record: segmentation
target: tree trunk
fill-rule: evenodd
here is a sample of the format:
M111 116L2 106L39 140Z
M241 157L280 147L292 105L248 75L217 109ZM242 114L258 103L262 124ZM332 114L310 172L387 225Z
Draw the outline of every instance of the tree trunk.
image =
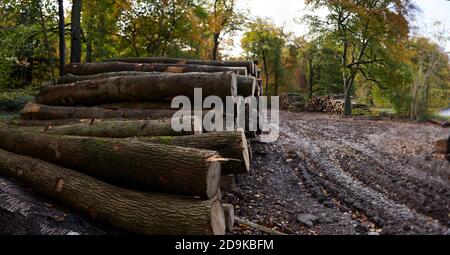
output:
M50 106L32 103L28 103L21 112L21 118L24 120L52 120L75 119L116 119L120 118L127 119L153 119L151 120L170 118L176 113L176 110L166 109L128 109L114 108L113 106L97 107L74 107L54 106Z
M127 140L64 136L40 134L6 126L0 125L0 147L14 153L34 157L76 170L85 172L100 179L134 188L169 192L178 194L193 195L205 198L211 198L215 196L219 187L221 159L216 151L203 150L145 143Z
M235 67L245 67L250 75L256 76L256 66L254 61L228 61L206 60L180 59L175 58L148 57L146 58L118 58L106 60L105 62L115 62L138 63L157 63L180 64L203 65L212 66Z
M243 67L212 66L199 65L185 64L162 64L158 63L152 64L123 63L84 63L82 64L69 64L65 66L66 73L77 75L93 75L102 73L115 72L129 71L152 72L182 73L189 73L198 72L211 73L231 71L239 75L243 75L247 76L247 70Z
M352 116L352 110L351 95L351 91L353 84L353 78L355 77L349 77L344 79L345 96L344 101L344 116Z
M226 231L231 232L235 231L234 230L234 222L235 220L234 209L233 205L229 204L223 204L224 213L225 217L225 221Z
M58 0L58 4L59 24L59 72L60 76L64 76L65 60L65 55L66 57L65 48L65 22L63 0Z
M222 163L222 175L239 174L249 173L250 168L250 158L247 140L243 131L237 131L235 132L217 132L201 134L190 136L164 137L147 137L139 138L139 141L157 144L162 144L174 146L203 149L215 151L218 151L221 156L226 158L233 159Z
M80 82L74 84L70 84L55 86L49 86L42 88L39 94L36 98L37 103L52 105L94 105L111 103L148 101L153 102L170 102L173 98L182 95L194 100L194 88L202 88L203 99L211 95L220 96L224 101L227 96L237 96L237 79L235 74L231 72L224 73L213 73L209 74L203 73L175 74L157 74L149 76L121 77L115 77L106 79Z
M117 227L134 233L150 235L154 234L165 235L203 235L216 234L221 235L225 234L225 222L223 208L219 200L202 201L181 197L152 193L144 193L128 190L113 186L80 173L43 161L10 153L0 149L0 173L5 176L12 177L26 184L38 192L89 215L94 218L113 225Z
M120 138L138 137L157 136L181 136L194 134L194 122L191 122L191 131L187 131L177 132L173 130L170 119L164 120L129 121L98 121L91 123L84 123L61 126L53 127L46 129L46 134L48 134L93 137ZM180 146L184 148L188 146ZM200 148L199 146L194 148Z
M81 35L81 16L82 4L82 0L73 0L72 8L71 21L71 63L80 63L81 61L81 50L82 46Z
M51 49L50 43L48 37L47 30L44 18L43 9L42 11L41 1L37 1L37 3L39 10L40 22L44 36L45 45L46 45L47 54L49 62L49 66L52 80L55 80L56 76L54 72L54 61Z
M219 41L220 34L218 33L213 33L213 45L212 56L212 60L217 60L218 58Z

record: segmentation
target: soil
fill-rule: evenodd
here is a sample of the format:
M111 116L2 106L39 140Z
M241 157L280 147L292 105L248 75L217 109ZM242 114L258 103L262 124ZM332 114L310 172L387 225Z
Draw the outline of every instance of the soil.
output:
M281 112L280 140L272 144L253 143L254 165L251 175L237 177L238 186L235 190L226 194L225 199L237 205L235 210L237 216L267 227L271 227L287 234L320 235L360 234L365 235L428 234L449 234L450 198L450 163L441 156L434 154L433 142L448 137L450 130L430 124L385 120L373 120L361 118L347 118L322 114ZM237 234L265 234L242 225L237 227ZM313 215L314 222L307 221Z
M224 193L224 200L235 205L236 216L287 234L310 235L352 235L449 234L450 198L450 162L433 152L433 142L448 137L450 130L432 124L385 120L373 120L361 118L347 118L322 114L281 112L280 137L277 142L269 144L253 141L253 166L250 174L237 177L236 189ZM105 226L38 196L31 191L4 178L0 178L0 234L122 234L118 230ZM244 225L236 224L235 233L239 235L267 234Z

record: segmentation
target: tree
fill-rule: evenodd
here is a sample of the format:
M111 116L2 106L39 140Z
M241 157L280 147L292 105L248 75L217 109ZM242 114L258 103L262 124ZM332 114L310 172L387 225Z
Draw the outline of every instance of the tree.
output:
M414 80L411 86L411 104L410 117L414 120L418 118L422 118L426 116L430 105L434 106L434 108L450 106L450 96L448 91L450 88L450 73L449 58L447 53L435 43L426 38L420 37L416 37L411 40L411 49L413 52L412 59L414 75Z
M345 95L345 104L344 115L349 116L352 114L351 102L350 98L352 91L355 79L358 74L362 75L366 80L378 83L380 82L366 71L372 65L383 64L383 52L388 51L396 44L403 42L408 38L409 28L407 17L410 15L414 7L410 0L336 0L329 1L322 0L306 0L306 3L316 9L324 7L328 9L329 13L324 21L316 17L309 17L312 29L324 31L328 30L333 36L336 42L340 44L341 66L341 70Z
M209 19L208 26L210 31L212 35L212 44L213 42L211 57L214 61L218 59L219 47L221 41L221 37L225 34L239 29L243 21L243 14L238 12L235 7L235 0L212 0L212 10Z
M58 0L58 6L59 26L59 72L60 76L64 75L65 57L65 22L64 9L63 0Z
M342 77L339 70L336 67L340 65L338 51L333 46L333 41L328 39L325 35L321 37L315 38L309 42L304 41L299 51L299 56L303 71L305 72L306 81L308 89L308 98L311 98L315 95L323 95L337 93L342 93L343 91L341 84Z
M267 96L269 93L269 85L272 75L273 77L273 95L279 95L279 83L281 79L283 70L281 67L281 53L286 43L286 36L283 31L283 29L276 26L272 23L259 18L247 24L248 30L244 35L241 42L242 47L249 57L262 60L263 71L265 82L265 92Z
M73 63L80 63L81 61L81 51L82 47L81 34L81 16L82 4L82 0L73 0L72 4L71 23L71 57L70 62Z

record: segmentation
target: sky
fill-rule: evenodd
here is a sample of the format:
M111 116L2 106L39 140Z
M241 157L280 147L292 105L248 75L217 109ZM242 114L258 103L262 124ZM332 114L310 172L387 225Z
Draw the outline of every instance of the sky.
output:
M250 10L250 17L263 17L268 18L274 21L276 25L284 27L286 32L293 32L297 35L302 35L306 33L307 29L306 25L295 21L295 20L309 12L305 6L304 0L237 0L237 7L244 10L246 9ZM450 31L450 0L414 0L417 6L421 9L416 18L414 25L419 27L418 33L423 35L428 33L429 28L433 22L438 21L442 22L446 28ZM241 35L243 34L239 33L234 36L235 45L229 51L232 56L239 56L243 50L239 47ZM450 52L450 44L446 46L446 50ZM319 14L324 15L324 13L320 13Z

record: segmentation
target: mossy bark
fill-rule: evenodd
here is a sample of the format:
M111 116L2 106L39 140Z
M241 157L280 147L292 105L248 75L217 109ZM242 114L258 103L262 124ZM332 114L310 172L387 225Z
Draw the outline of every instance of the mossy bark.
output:
M119 118L130 119L155 119L170 118L178 111L169 109L124 109L109 107L110 108L96 107L78 107L56 106L51 106L33 103L29 103L21 110L21 119L26 120L51 120L74 119L115 119Z
M231 71L239 75L247 75L247 69L241 67L211 66L187 64L178 64L156 63L150 64L146 63L142 64L136 63L124 63L116 62L114 63L86 63L78 64L80 63L66 65L65 69L66 73L76 75L94 75L103 73L114 72L132 71L136 72L155 72L178 73L192 73L196 72L209 73L224 72Z
M103 182L84 174L40 160L24 156L20 156L0 149L0 174L20 181L38 192L87 214L94 218L113 225L117 227L134 233L152 235L207 235L216 234L221 235L225 234L225 224L223 208L219 200L201 201L183 197L162 194L137 192L117 187Z
M100 179L113 183L139 189L170 192L171 193L199 196L203 198L210 198L215 196L219 187L221 158L218 153L214 151L147 143L118 139L110 139L64 136L41 134L7 126L0 124L0 147L11 152L41 159L75 170L87 173Z
M183 64L189 64L202 65L217 66L240 67L245 67L250 75L257 76L257 68L255 62L251 60L247 61L228 61L206 60L201 60L183 59L173 58L151 57L147 57L145 58L117 58L108 60L105 62L115 62L138 63L160 63Z
M189 136L167 137L144 137L138 138L139 141L152 143L184 147L188 147L218 151L221 156L231 160L222 163L222 175L239 174L248 173L250 168L250 157L245 134L241 131L237 131L235 132L217 132L207 133Z
M162 120L153 120L131 121L98 121L90 123L84 123L47 128L45 131L47 134L66 135L75 136L98 137L121 138L154 136L177 136L190 135L194 134L193 121L192 124L191 131L187 131L177 132L173 130L170 119L166 119Z
M231 72L224 72L222 73L199 73L177 74L158 74L146 76L122 77L118 77L80 82L55 86L47 86L42 88L36 99L37 103L49 105L61 105L65 106L69 105L82 105L87 106L111 103L130 102L171 102L173 98L182 95L194 100L194 88L202 88L203 99L211 95L218 96L225 100L227 96L237 96L237 78L235 74Z

